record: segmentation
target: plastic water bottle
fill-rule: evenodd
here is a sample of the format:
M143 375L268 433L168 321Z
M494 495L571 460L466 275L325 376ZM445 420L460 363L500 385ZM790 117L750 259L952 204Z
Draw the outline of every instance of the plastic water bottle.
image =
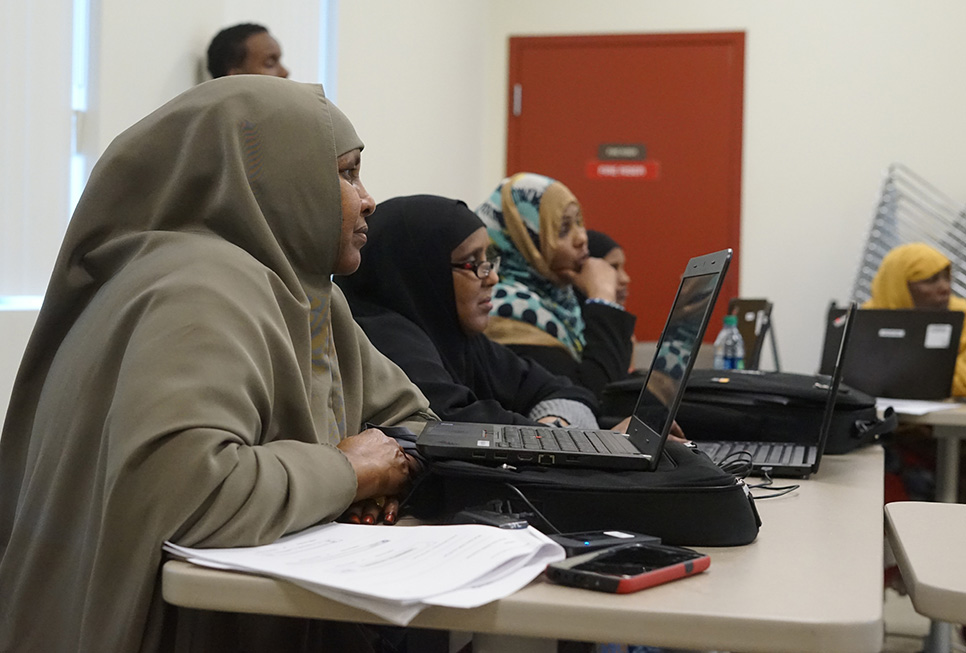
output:
M724 320L724 325L714 341L714 355L713 368L718 369L744 369L744 345L743 338L737 327L737 315L725 315Z

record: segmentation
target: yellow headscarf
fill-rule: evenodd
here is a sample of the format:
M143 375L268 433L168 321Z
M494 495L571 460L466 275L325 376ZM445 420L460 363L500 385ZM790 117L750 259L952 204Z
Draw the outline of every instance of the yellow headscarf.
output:
M885 256L871 285L871 299L864 304L862 308L901 309L909 309L916 308L908 287L908 283L928 279L951 265L950 260L933 248L923 243L911 243L896 247Z

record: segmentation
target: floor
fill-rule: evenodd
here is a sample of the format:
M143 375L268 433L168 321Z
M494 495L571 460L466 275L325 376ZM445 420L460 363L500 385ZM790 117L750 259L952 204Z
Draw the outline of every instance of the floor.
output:
M903 596L891 589L885 590L884 607L885 635L883 653L917 653L923 649L924 639L929 630L930 622L927 618L916 613L908 596ZM953 651L966 652L966 647L961 636L960 629L953 627Z

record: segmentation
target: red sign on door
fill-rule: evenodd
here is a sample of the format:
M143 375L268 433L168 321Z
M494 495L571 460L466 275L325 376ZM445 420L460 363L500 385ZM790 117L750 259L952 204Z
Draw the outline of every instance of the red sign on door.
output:
M618 179L655 180L659 177L660 165L657 161L610 161L590 160L586 166L586 176L591 179Z

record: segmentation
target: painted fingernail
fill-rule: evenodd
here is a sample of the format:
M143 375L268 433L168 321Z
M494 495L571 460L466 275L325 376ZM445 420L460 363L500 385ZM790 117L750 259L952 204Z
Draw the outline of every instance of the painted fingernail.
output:
M390 512L385 515L384 520L386 523L391 524L395 522L396 518L396 517L395 513Z
M373 524L374 522L374 518L370 515L366 515L362 518L363 523L369 524Z
M360 523L360 519L358 515L349 515L348 520L348 521L352 523L358 524Z

